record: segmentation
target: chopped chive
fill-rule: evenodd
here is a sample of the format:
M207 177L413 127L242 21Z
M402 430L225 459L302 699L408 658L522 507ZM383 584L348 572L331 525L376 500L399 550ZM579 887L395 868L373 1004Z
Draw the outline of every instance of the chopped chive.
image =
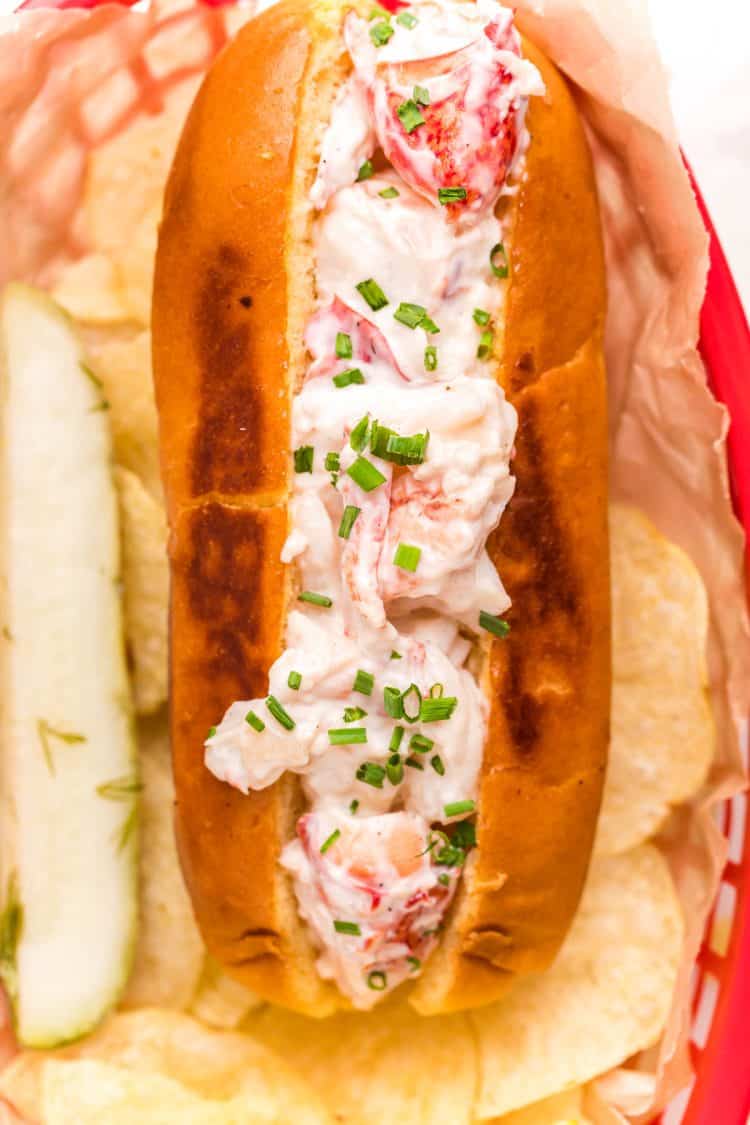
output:
M344 710L343 717L345 722L348 723L354 722L367 716L367 712L363 709L359 707L349 707Z
M274 718L287 730L295 729L296 723L277 699L273 696L269 695L266 700L266 707Z
M394 198L399 197L400 194L396 187L391 185L378 192L379 196L384 199L390 199Z
M488 325L490 320L490 315L488 311L476 307L473 311L473 319L476 324L483 327Z
M416 684L411 683L410 687L402 694L402 705L404 717L408 722L415 722L419 719L422 700L421 692Z
M367 18L370 21L383 18L387 20L391 18L391 13L381 6L376 4L371 10Z
M359 807L360 801L354 798L350 803L349 807L349 811L351 815L355 815Z
M417 759L413 757L408 757L405 762L405 766L412 768L422 771L424 770L423 764Z
M335 353L337 358L346 359L352 358L353 350L351 338L348 334L341 332L337 332L335 343Z
M499 638L503 638L507 636L510 631L510 626L508 622L497 616L492 615L485 611L480 611L479 618L479 622L480 628L484 629Z
M450 877L446 872L438 876L438 883L446 887L450 885Z
M386 45L394 33L394 29L384 20L369 28L369 32L371 40L377 48Z
M405 302L401 302L394 313L394 319L408 327L414 329L419 326L426 314L426 309L422 306L417 304Z
M311 473L313 470L314 448L308 445L300 447L294 451L294 467L296 473Z
M393 560L393 564L397 567L411 573L415 572L418 566L421 555L421 548L409 544L399 543L394 554Z
M470 820L464 820L453 826L452 838L451 840L452 844L461 848L467 850L475 846L477 842L475 825Z
M370 436L370 450L374 455L399 465L420 464L425 460L427 446L429 441L429 431L412 435L400 435L388 427L381 424L376 419L372 425Z
M430 764L439 776L445 776L445 767L440 755L436 754L430 760Z
M507 278L509 274L509 259L503 243L501 242L495 245L490 252L489 259L492 271L495 276L502 279Z
M353 691L369 696L372 694L374 683L374 675L358 668L352 688Z
M396 17L396 22L407 29L412 29L417 25L418 21L416 17L411 13L407 11L402 11Z
M413 99L419 106L429 106L431 101L429 90L425 87L416 84L413 89Z
M450 817L473 812L476 806L473 800L469 799L451 803L444 806L444 812L445 816Z
M437 682L430 686L428 694L430 698L441 698L444 694L444 686L441 682Z
M357 780L376 788L383 789L383 782L386 774L385 768L379 764L370 762L363 762L357 769L355 776Z
M344 539L349 539L352 529L357 518L360 513L361 509L355 506L347 505L344 509L338 531L338 536Z
M380 286L371 278L361 282L356 285L357 290L372 310L376 311L384 307L388 304L388 300Z
M384 991L387 987L387 977L385 972L377 970L372 970L368 975L367 982L370 989L377 991Z
M369 427L369 415L364 415L354 427L351 432L349 442L351 448L356 452L361 452L364 448L366 444Z
M301 602L324 608L330 608L333 604L332 599L325 595L309 591L304 591L298 594L297 600Z
M433 740L419 733L412 735L409 744L409 750L415 753L424 754L430 752L435 744Z
M251 709L245 716L245 722L258 732L262 732L265 728L265 722Z
M431 371L437 370L438 363L437 350L435 346L430 345L425 348L424 355L424 365L426 370Z
M400 691L396 688L391 686L384 687L384 707L387 714L394 719L399 719L403 717L403 710Z
M425 315L422 320L419 327L429 334L436 334L440 332L439 328L433 320L429 316Z
M407 956L406 959L407 963L410 967L411 972L417 972L421 967L421 961L417 957L413 956Z
M292 670L289 674L287 683L289 688L292 690L299 690L302 682L302 675L297 671Z
M397 106L396 112L406 133L410 134L420 126L424 124L425 120L421 113L418 105L414 100L410 99Z
M337 933L357 936L361 936L361 930L359 924L352 922L340 920L334 920L333 924L334 928Z
M332 381L337 388L344 388L354 384L363 385L365 382L365 378L362 372L359 368L352 368L340 373L333 377Z
M493 332L489 329L482 332L476 354L479 359L485 360L491 357L493 342Z
M207 740L213 738L217 732L216 726L210 726L207 736Z
M395 726L389 743L389 750L393 753L397 752L400 748L403 738L405 732L405 728L401 726Z
M346 727L348 728L328 729L328 734L329 744L333 746L359 744L365 744L367 741L367 730L363 727Z
M402 654L401 654L395 650L392 650L390 656L390 660L395 660L402 659Z
M393 754L389 759L386 768L386 774L390 783L395 786L402 782L404 775L404 767L399 754Z
M364 491L369 493L384 483L386 478L372 462L359 455L352 465L346 470L351 479Z
M336 828L320 847L320 854L325 854L341 835L340 829Z
M444 205L451 203L465 200L467 196L466 188L460 186L458 187L439 188L437 193L439 202Z
M330 472L338 472L340 468L340 455L336 452L330 452L326 454L324 465L326 470Z
M368 159L363 163L359 169L357 177L357 182L362 182L372 177L374 171L372 161Z
M421 721L426 723L450 719L457 707L458 703L457 697L444 697L440 698L426 698L422 700L419 717Z

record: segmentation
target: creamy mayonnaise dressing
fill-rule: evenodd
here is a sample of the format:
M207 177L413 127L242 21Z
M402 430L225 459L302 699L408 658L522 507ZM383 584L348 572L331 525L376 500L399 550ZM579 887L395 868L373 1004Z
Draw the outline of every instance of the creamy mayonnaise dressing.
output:
M523 121L529 96L543 91L538 72L522 57L511 13L492 1L426 0L393 17L348 15L344 35L355 69L336 97L309 200L318 213L314 231L317 307L304 333L310 361L291 413L295 471L283 561L295 564L300 593L287 618L286 649L270 670L267 698L234 702L206 741L205 764L219 778L246 793L270 786L288 771L299 775L308 807L280 860L292 878L300 912L319 950L318 971L363 1010L405 980L416 977L434 946L469 847L487 725L487 703L470 667L474 641L510 604L485 546L514 490L510 465L517 420L487 362L503 316L503 232L493 205L519 167L528 138Z

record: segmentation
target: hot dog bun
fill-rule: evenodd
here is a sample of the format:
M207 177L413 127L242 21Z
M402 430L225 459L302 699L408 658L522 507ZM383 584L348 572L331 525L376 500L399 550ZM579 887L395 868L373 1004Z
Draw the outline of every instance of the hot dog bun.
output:
M280 653L294 574L279 562L290 491L290 401L305 368L302 329L313 305L310 189L319 145L337 87L349 70L339 31L346 6L287 0L247 24L207 76L187 121L168 184L157 258L153 311L154 362L164 479L171 532L171 728L177 798L176 827L184 873L207 947L229 972L266 999L321 1017L347 1002L316 974L314 951L277 858L302 809L298 781L288 775L268 789L245 796L214 778L203 766L203 744L208 728L233 700L265 693L268 668ZM488 1003L519 974L542 969L555 955L575 911L587 869L601 793L608 736L610 670L606 503L606 410L602 342L605 284L596 192L587 145L571 93L551 64L527 42L524 49L541 70L548 93L530 106L527 175L509 204L511 271L503 343L496 374L521 416L515 458L516 494L490 546L513 601L511 638L488 645L483 682L492 710L479 799L478 838L440 947L409 998L421 1012L431 1013Z

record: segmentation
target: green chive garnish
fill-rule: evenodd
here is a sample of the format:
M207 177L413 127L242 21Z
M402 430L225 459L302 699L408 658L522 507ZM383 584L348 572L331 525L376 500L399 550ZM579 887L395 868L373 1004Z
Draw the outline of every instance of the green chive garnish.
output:
M337 332L335 343L335 353L338 358L347 359L352 358L353 352L351 337L347 333Z
M348 707L344 710L343 717L345 722L348 723L354 722L367 716L367 712L363 709L359 707Z
M450 876L445 873L438 876L438 883L446 887L450 885Z
M473 311L473 319L476 324L483 327L488 325L490 320L490 314L486 310L475 308Z
M419 106L429 106L431 101L429 90L425 87L416 84L413 89L413 99Z
M395 786L402 782L404 775L404 767L399 754L393 754L389 759L386 768L386 774L390 783Z
M350 803L349 808L350 815L355 815L359 807L360 801L354 798Z
M401 302L394 313L394 319L414 330L419 325L426 314L426 308L417 304Z
M430 760L430 764L439 776L445 776L445 767L440 755L435 754Z
M336 452L330 452L326 454L324 465L327 471L332 472L338 472L340 468L340 455Z
M490 358L493 344L493 332L488 329L481 333L480 340L477 350L477 358L484 360Z
M411 573L415 572L418 566L421 555L421 548L408 544L398 543L393 560L393 564L401 569Z
M403 11L396 16L396 22L407 29L412 29L417 25L418 21L414 15L407 11Z
M403 710L400 691L396 688L391 686L384 687L384 707L387 714L394 719L399 719L403 717Z
M357 290L372 310L376 311L384 307L388 304L388 300L380 287L372 278L363 281L356 285Z
M434 747L434 741L419 733L411 737L409 744L409 750L412 752L422 754L428 753Z
M308 445L300 447L294 451L294 465L296 473L311 473L313 469L314 448Z
M341 833L339 829L335 829L320 847L320 854L325 854L336 841L340 837Z
M422 700L420 711L420 719L423 723L446 720L450 718L456 709L458 702L457 697L450 697L434 698L430 697Z
M405 728L401 726L395 726L389 744L389 750L393 753L398 751L401 745L405 731Z
M329 729L328 732L329 744L333 746L356 744L363 744L367 742L367 733L366 728L360 727L347 727L349 728Z
M410 134L421 125L425 123L425 120L421 113L418 105L414 100L410 99L398 106L396 112L406 133Z
M302 675L297 671L292 670L289 674L287 683L289 688L292 690L299 690L302 680Z
M363 762L357 769L355 776L357 780L376 788L383 789L383 783L386 773L384 767L376 763L367 762Z
M451 817L473 812L476 806L473 800L468 799L448 804L444 806L444 813L446 817Z
M354 427L351 432L349 442L351 448L356 452L361 452L366 445L369 426L369 415L364 415Z
M356 673L352 689L354 691L369 696L372 694L374 683L374 675L361 669Z
M394 29L386 21L382 21L372 26L369 30L370 38L376 47L381 47L387 44L394 33Z
M210 726L207 736L207 740L213 738L217 732L216 726Z
M372 177L374 171L372 161L368 159L363 163L359 169L357 177L357 182L361 182Z
M384 426L375 420L372 425L370 436L370 450L374 455L399 465L420 464L425 460L427 446L429 441L429 431L412 435L400 435L388 427Z
M265 703L268 710L275 719L287 730L295 729L296 723L277 699L270 694L266 699Z
M413 757L406 758L405 765L408 767L423 771L424 767L421 762L417 759Z
M406 960L410 967L411 972L417 972L421 967L421 961L417 957L413 956L407 956Z
M334 930L338 933L356 936L360 936L361 934L360 926L356 923L342 920L334 920L333 924Z
M265 723L254 711L250 710L245 717L245 722L249 724L255 731L262 732L265 728Z
M371 461L359 455L350 467L346 470L348 474L362 490L369 493L384 483L386 478Z
M384 189L378 192L379 196L384 199L390 199L394 198L399 197L400 193L394 186L389 186Z
M344 388L353 384L357 384L361 385L365 383L365 378L362 372L359 368L352 368L340 373L333 377L332 381L337 388Z
M468 850L477 845L475 824L466 819L453 826L452 839L453 844L465 850Z
M441 204L445 205L451 203L465 200L467 196L466 188L462 187L448 187L438 189L438 199Z
M387 978L385 972L376 970L369 972L367 980L368 986L371 989L377 991L384 991L387 987Z
M490 252L489 259L492 271L495 276L502 279L507 278L509 274L509 260L503 243L501 242L494 246Z
M435 346L430 345L425 348L424 355L424 365L426 370L431 371L437 370L438 363L437 350Z
M330 608L333 604L332 599L325 595L309 591L302 591L298 596L297 600L301 602L325 608Z
M416 684L411 683L410 687L402 694L402 705L404 718L409 722L415 722L419 719L422 700L421 692Z
M360 513L361 509L355 506L347 505L344 509L338 532L338 536L345 539L349 539L353 526L357 518Z
M401 654L395 650L392 650L390 656L390 660L395 660L402 659L402 654Z
M479 618L479 624L481 628L502 639L507 636L510 631L510 626L508 622L497 616L492 615L485 611L480 611Z

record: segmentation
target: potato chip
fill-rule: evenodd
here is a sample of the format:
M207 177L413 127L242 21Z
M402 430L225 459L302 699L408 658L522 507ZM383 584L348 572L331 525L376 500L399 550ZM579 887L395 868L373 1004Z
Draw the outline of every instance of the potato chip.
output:
M173 829L174 788L172 779L166 719L161 716L139 724L139 755L142 786L140 825L140 914L134 968L122 1002L123 1006L158 1005L183 1008L191 1002L201 974L205 952L179 866Z
M126 129L92 151L87 170L84 207L87 233L94 247L108 256L114 265L118 287L130 315L146 327L150 319L151 292L158 223L161 213L164 188L180 132L195 92L195 78L182 83L168 94L166 107L157 116L141 115Z
M124 611L126 635L132 664L133 693L136 710L141 714L151 713L166 701L168 688L168 613L169 575L166 549L167 529L164 512L133 473L121 468L115 468L115 478L119 497L122 540L122 571L124 587Z
M109 410L116 463L134 472L141 480L154 499L161 503L162 495L158 446L158 424L151 370L151 333L144 332L128 336L111 335L89 339L88 349L93 369L102 383Z
M610 758L596 845L597 853L610 854L624 851L656 833L673 805L692 797L704 780L714 752L714 729L707 692L705 657L708 613L706 595L700 576L685 554L661 536L643 514L629 506L613 505L611 511L613 618L613 692Z
M96 1060L135 1074L144 1082L144 1075L158 1075L210 1104L221 1103L226 1115L227 1105L242 1107L241 1117L219 1117L216 1122L269 1123L276 1125L333 1125L332 1119L312 1089L300 1079L281 1057L246 1035L208 1030L186 1015L152 1007L113 1016L90 1038L54 1052L22 1052L0 1075L0 1093L31 1120L40 1120L46 1068L51 1060ZM81 1125L88 1120L71 1115L64 1121ZM150 1120L133 1113L122 1122ZM174 1119L154 1119L163 1125ZM111 1125L117 1118L101 1118Z
M61 274L52 291L53 298L71 315L84 324L97 325L107 325L129 321L130 314L119 289L117 272L111 260L101 254L90 254L67 266Z
M255 1009L261 1006L262 1000L240 983L227 975L211 957L207 957L197 992L190 1009L190 1013L207 1025L222 1029L234 1029Z
M621 855L595 859L579 911L557 961L546 973L519 983L503 1002L469 1013L479 1040L480 1074L477 1114L480 1118L495 1117L588 1080L655 1042L662 1030L669 1010L681 952L683 929L679 904L665 858L648 844Z
M583 1089L578 1086L493 1120L489 1125L593 1125L583 1111Z
M476 1045L466 1013L422 1018L403 1001L393 1000L380 1005L375 1013L343 1013L318 1021L277 1008L266 1008L244 1024L261 1041L283 1053L318 1092L332 1114L349 1125L381 1125L385 1122L407 1122L411 1125L470 1125L476 1085Z

